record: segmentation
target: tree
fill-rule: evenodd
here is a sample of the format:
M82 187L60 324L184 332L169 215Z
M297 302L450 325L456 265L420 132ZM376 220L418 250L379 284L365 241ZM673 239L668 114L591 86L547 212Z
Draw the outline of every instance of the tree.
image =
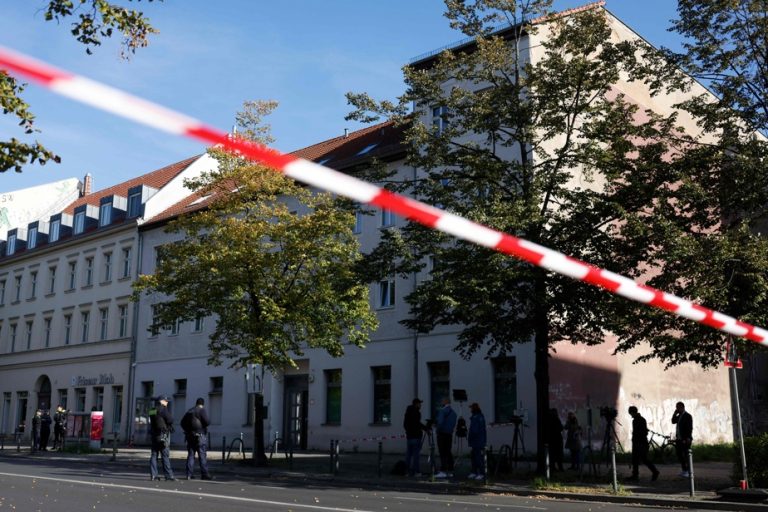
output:
M382 114L409 125L407 140L411 148L407 162L422 171L418 180L388 185L471 219L623 274L641 276L641 265L649 261L650 216L660 188L666 188L680 178L665 161L679 138L674 114L665 119L628 101L618 86L623 76L652 88L660 80L641 57L650 50L640 41L613 42L604 10L592 7L566 16L549 14L550 0L514 2L447 0L446 18L474 41L469 47L445 52L431 62L404 68L407 90L397 103L378 103L363 93L347 95L356 109L349 117L370 121ZM607 293L560 276L411 223L400 231L388 231L380 246L367 256L367 271L372 281L394 270L403 274L423 269L428 257L433 257L432 279L421 282L408 298L412 316L403 323L424 333L439 325L455 325L461 329L456 350L467 358L479 352L488 357L511 352L516 344L534 341L539 469L543 469L546 413L549 407L548 359L552 343L563 340L589 344L601 343L621 306ZM527 37L536 37L542 48L537 59L526 60ZM494 32L498 23L510 23L509 29Z
M116 30L123 36L122 45L122 56L126 58L135 52L137 48L145 47L148 43L148 36L156 32L142 12L125 8L115 3L104 0L49 0L48 4L43 12L45 20L58 22L76 15L78 20L71 24L71 32L77 41L85 45L86 51L90 55L94 46L99 46L104 38L111 38ZM0 173L12 169L20 173L24 165L37 162L42 165L49 161L59 162L61 158L38 142L28 143L11 136L10 140L0 142ZM31 135L38 131L34 126L35 116L21 96L25 86L0 69L0 105L5 115L12 115L16 117L24 135Z
M209 342L211 364L227 362L234 368L255 362L272 371L295 365L294 358L302 355L305 348L322 348L335 357L343 355L345 345L363 347L377 322L369 307L368 286L357 277L354 268L361 257L357 241L352 232L354 217L349 208L341 208L329 194L317 193L269 169L214 151L220 163L219 170L187 184L202 197L210 196L210 202L204 210L180 217L169 225L168 231L182 235L178 241L162 247L155 274L140 276L135 286L135 299L143 293L158 298L156 322L149 329L156 329L179 320L215 315L216 325ZM261 118L274 108L274 102L251 102L236 120L246 135L261 134L259 142L268 143L268 135L260 125ZM256 463L265 463L263 432L257 438Z

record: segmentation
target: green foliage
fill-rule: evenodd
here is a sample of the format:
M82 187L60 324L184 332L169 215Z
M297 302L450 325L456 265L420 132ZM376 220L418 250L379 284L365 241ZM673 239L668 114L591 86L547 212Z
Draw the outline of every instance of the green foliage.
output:
M77 16L76 20L71 25L71 32L77 41L85 45L86 53L91 54L94 47L101 45L103 39L112 37L116 31L122 35L121 54L126 59L139 48L147 46L149 35L157 32L151 25L142 12L121 6L117 3L104 0L49 0L44 12L45 20L58 22ZM12 169L20 173L24 165L38 163L42 165L49 161L59 163L61 158L38 142L28 142L12 137L7 140L0 140L0 173ZM34 127L34 116L21 96L24 86L0 69L0 105L5 115L12 115L16 117L24 135L31 135L37 131Z
M755 488L768 488L768 433L764 433L758 436L744 438L744 444L747 461L747 472L750 487ZM738 444L733 446L733 458L734 462L733 475L735 483L743 478Z
M219 363L226 358L234 367L249 362L260 363L273 370L294 364L293 357L301 356L306 348L322 348L335 357L343 355L345 345L363 346L377 323L369 305L368 286L357 278L355 268L360 256L358 243L352 232L355 217L349 209L340 208L331 195L316 193L271 170L243 162L227 155L217 155L220 159L219 170L188 184L202 196L210 196L210 204L202 211L181 217L170 225L169 231L179 235L179 241L162 247L155 275L141 275L135 286L135 298L145 293L158 304L156 328L172 324L176 319L191 320L199 316L216 315L216 327L210 339L211 363ZM271 110L273 104L257 104L254 120Z

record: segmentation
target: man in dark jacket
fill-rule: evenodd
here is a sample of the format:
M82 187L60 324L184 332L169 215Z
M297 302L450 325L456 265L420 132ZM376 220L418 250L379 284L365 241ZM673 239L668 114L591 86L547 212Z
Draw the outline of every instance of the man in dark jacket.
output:
M659 472L653 463L648 460L648 451L649 447L647 438L648 434L647 422L640 414L636 406L630 406L628 412L633 417L632 426L632 476L626 479L629 481L637 481L639 478L639 464L641 463L647 466L652 473L652 481L656 481L659 475Z
M67 412L62 405L58 405L55 413L53 417L54 429L54 438L53 449L63 449L65 433L66 433L66 424Z
M436 420L437 445L440 456L441 465L440 472L435 475L436 478L449 478L453 477L454 465L454 458L452 453L453 433L457 423L457 415L451 407L449 398L445 397L442 401L442 407L438 412Z
M151 480L159 480L157 464L158 454L162 459L162 466L166 481L175 481L169 458L170 440L170 435L173 431L173 418L167 407L168 403L168 396L159 396L157 400L159 405L149 411L151 442L150 469Z
M47 409L42 412L41 422L40 447L41 451L47 451L47 447L50 436L52 420L48 410Z
M187 480L194 478L194 467L195 455L197 455L201 473L201 479L206 480L212 480L213 478L209 472L207 464L207 428L210 423L207 413L204 407L204 398L197 398L195 406L186 412L181 422L181 425L184 431L188 450L186 466Z
M409 476L420 476L420 452L422 444L422 435L426 429L425 425L421 422L421 415L420 411L422 402L419 398L414 398L411 405L408 406L406 410L403 424L406 434L407 445L406 464Z
M680 476L686 478L690 478L690 471L688 455L688 451L692 444L692 438L693 420L691 414L685 410L685 406L683 402L678 402L672 418L672 423L676 425L676 453L682 469Z
M42 411L38 409L32 419L32 451L35 452L40 449L40 440L42 420Z

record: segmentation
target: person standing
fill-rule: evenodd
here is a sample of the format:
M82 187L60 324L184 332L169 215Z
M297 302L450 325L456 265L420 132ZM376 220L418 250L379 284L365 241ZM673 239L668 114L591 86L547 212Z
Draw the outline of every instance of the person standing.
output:
M567 417L565 428L566 432L566 448L570 451L571 466L568 468L578 470L581 468L581 439L582 433L580 425L574 411L569 411Z
M485 475L484 452L487 440L486 421L478 403L472 403L470 406L471 415L468 431L468 444L471 449L471 472L467 478L478 480L485 480Z
M420 471L420 454L422 443L422 436L426 429L425 425L421 421L421 413L420 411L422 402L419 398L414 398L411 405L406 408L403 425L406 435L407 446L406 461L406 465L409 476L421 476Z
M54 437L53 450L59 449L63 449L65 433L66 431L66 418L67 414L62 405L58 405L55 413L53 417L54 431Z
M677 402L675 411L672 418L672 423L676 425L676 436L675 444L677 457L681 465L682 470L679 476L686 478L690 478L690 472L688 452L692 444L692 436L693 422L692 415L685 410L685 406L683 402Z
M42 419L42 411L38 409L32 419L32 451L35 452L40 449L40 442Z
M171 467L169 454L170 444L170 435L173 431L173 419L172 415L168 409L168 397L163 395L158 397L157 401L159 405L149 411L151 442L150 465L150 472L151 480L159 480L157 461L159 455L162 460L162 466L166 481L176 481Z
M452 452L453 433L457 422L457 416L455 412L451 407L449 398L446 397L442 399L442 406L437 415L436 422L436 431L437 443L441 464L440 472L435 475L436 478L446 478L453 477L454 465L454 460Z
M207 413L204 407L204 398L197 398L195 406L187 411L182 419L181 424L184 431L187 444L187 455L186 470L187 480L194 479L194 467L195 455L197 455L202 480L214 480L209 472L207 464L207 428L210 423Z
M648 460L648 453L649 447L647 438L648 434L647 422L640 414L636 406L630 406L628 410L633 419L632 422L632 476L626 479L628 481L638 481L639 477L639 466L641 463L647 466L652 473L652 481L658 480L659 472L655 465Z
M556 408L550 408L547 420L547 440L549 448L550 464L550 470L553 472L557 470L563 471L563 440L562 433L564 429L563 425L560 419Z
M40 448L41 451L47 451L47 447L50 435L52 420L48 410L47 409L43 411L41 418Z

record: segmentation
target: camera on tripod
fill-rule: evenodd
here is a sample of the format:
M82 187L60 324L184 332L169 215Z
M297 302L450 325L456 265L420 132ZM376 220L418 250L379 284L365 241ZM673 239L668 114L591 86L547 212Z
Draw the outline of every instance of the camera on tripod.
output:
M510 423L511 423L517 426L521 425L524 419L523 416L520 416L514 415L510 417Z
M618 415L618 412L616 408L608 406L600 407L600 416L604 418L609 421L615 420Z
M425 420L425 428L431 431L436 421L431 418L429 418Z

